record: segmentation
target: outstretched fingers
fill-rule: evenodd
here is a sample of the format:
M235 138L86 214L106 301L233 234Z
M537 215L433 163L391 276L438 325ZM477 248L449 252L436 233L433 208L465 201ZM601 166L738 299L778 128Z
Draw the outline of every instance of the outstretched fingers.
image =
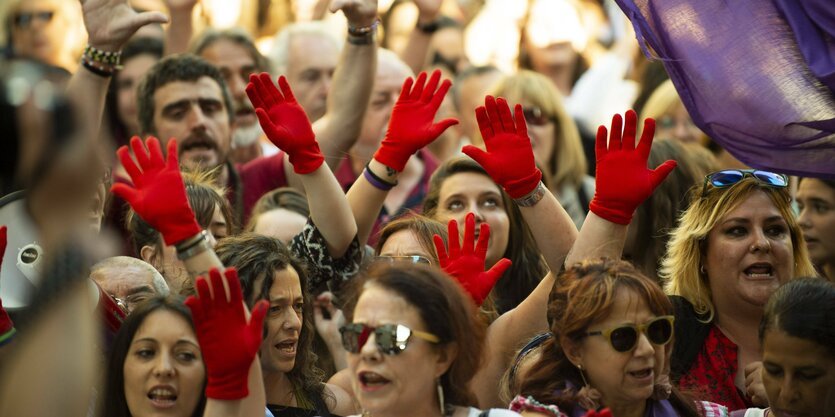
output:
M448 260L448 256L446 250L445 243L440 235L435 234L433 237L433 241L439 261L439 262L442 267L446 264Z
M248 97L254 108L264 108L265 104L261 97L260 90L260 81L257 74L250 74L250 81L245 88L245 91Z
M624 129L622 139L622 149L631 151L635 149L635 142L637 130L637 116L634 110L629 109L625 114Z
M644 122L644 126L640 141L637 146L637 150L644 160L648 160L650 153L652 144L654 139L654 135L656 126L654 118L647 118Z
M138 136L135 136L130 140L130 144L133 151L134 156L139 164L143 171L147 170L151 165L150 158L142 141Z
M528 138L528 134L526 122L521 104L515 104L515 121L516 131L517 135L522 136L520 137Z
M451 219L448 223L448 243L449 249L448 254L450 258L455 259L460 257L461 253L461 248L458 225L457 221L455 219Z
M434 109L438 109L442 103L444 99L452 84L450 80L444 80L441 84L437 91L432 98L430 103Z
M403 86L402 86L400 95L397 101L401 101L406 100L411 96L411 91L414 81L413 77L408 77L404 82Z
M614 114L612 121L608 146L608 151L617 151L621 149L622 145L622 139L623 120L621 114Z
M432 99L440 81L441 74L439 70L432 71L432 73L425 87L421 97L421 101L426 102L430 102Z
M651 180L653 188L657 187L669 174L677 165L677 162L674 160L667 160L656 168L655 170L651 171Z
M284 75L281 75L278 79L278 83L280 90L283 95L285 100L295 102L296 99L289 84Z
M416 101L420 100L423 93L425 84L426 84L426 80L427 76L425 72L421 72L418 76L411 93L409 99Z
M170 138L167 144L167 167L172 170L174 169L179 170L179 161L177 151L177 140L174 138Z
M482 223L480 226L480 231L478 240L476 246L475 251L475 255L482 259L486 259L486 255L488 248L489 244L490 232L490 228L488 223Z
M473 254L475 249L475 220L474 213L471 212L466 215L465 219L464 232L464 238L462 250L462 254L467 255Z

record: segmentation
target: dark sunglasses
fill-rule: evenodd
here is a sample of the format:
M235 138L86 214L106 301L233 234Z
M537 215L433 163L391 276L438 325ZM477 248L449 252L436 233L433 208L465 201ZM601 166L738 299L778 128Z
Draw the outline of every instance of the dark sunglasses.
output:
M393 263L401 262L419 264L417 263L430 265L432 263L431 260L423 256L417 255L404 255L402 256L378 256L375 258L377 261Z
M54 11L38 11L36 12L20 12L14 15L13 20L14 24L18 27L23 28L27 28L32 25L35 19L41 20L45 23L51 21L54 16Z
M375 341L378 348L382 353L390 355L395 355L400 353L405 350L408 345L410 338L414 336L434 344L441 342L438 337L430 333L410 329L404 325L394 324L387 324L376 327L371 327L361 323L352 323L341 327L340 330L343 347L350 353L358 353L365 344L372 333L375 335Z
M523 109L523 115L528 125L532 125L541 126L546 124L552 121L554 119L552 117L544 113L541 108L537 107L527 107Z
M774 187L784 188L788 186L788 178L786 175L762 170L743 170L732 169L714 172L705 176L702 193L702 197L706 196L708 183L717 188L723 188L731 186L739 182L747 176L751 176L763 184Z
M590 336L601 335L608 339L612 347L619 352L628 352L634 349L637 345L639 336L639 332L645 334L650 342L655 345L666 345L672 338L673 332L674 316L661 316L640 325L623 325L610 329L599 331L587 332L584 336Z

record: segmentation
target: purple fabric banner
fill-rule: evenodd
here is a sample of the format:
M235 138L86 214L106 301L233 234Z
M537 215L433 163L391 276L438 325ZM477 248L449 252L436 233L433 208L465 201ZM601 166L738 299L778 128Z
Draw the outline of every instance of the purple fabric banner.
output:
M831 0L666 0L616 0L635 27L637 37L645 53L662 60L684 104L696 125L741 161L753 167L802 176L835 178L835 63L834 28L828 25L835 20L835 1ZM792 24L805 28L796 34L792 29Z

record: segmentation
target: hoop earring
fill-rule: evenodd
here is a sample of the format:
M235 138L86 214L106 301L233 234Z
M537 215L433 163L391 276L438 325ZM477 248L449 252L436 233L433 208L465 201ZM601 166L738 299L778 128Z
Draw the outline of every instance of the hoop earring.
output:
M446 416L445 409L445 405L443 389L439 379L438 378L437 385L437 390L439 399L440 411L442 416Z

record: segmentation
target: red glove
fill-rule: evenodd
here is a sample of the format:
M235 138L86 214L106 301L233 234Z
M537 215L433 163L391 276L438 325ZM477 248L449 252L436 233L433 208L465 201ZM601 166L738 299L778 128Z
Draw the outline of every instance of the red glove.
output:
M474 214L470 213L466 216L463 249L460 245L457 220L450 220L448 224L449 254L445 250L443 239L438 235L434 235L434 242L442 269L460 283L478 306L482 304L504 271L511 266L512 262L504 258L499 261L488 271L484 271L486 255L489 241L490 229L488 223L482 223L478 242L474 246L475 223Z
M438 137L449 127L458 123L458 119L450 118L433 124L435 115L451 85L451 81L445 80L437 89L440 78L440 71L435 70L427 83L425 71L420 73L412 88L413 80L410 76L404 83L400 95L394 106L386 135L374 157L379 162L401 173L410 157L419 150L432 142Z
M541 181L542 173L536 166L531 143L527 133L527 129L521 105L517 104L515 108L515 123L507 102L502 98L496 99L492 96L485 96L485 106L481 106L476 109L477 121L487 150L486 152L472 145L465 146L461 151L477 162L486 170L496 183L500 184L511 197L515 199L523 197L531 193Z
M151 136L146 141L149 153L147 153L140 138L133 137L130 143L139 164L138 168L130 156L126 146L120 147L117 152L122 164L133 182L133 187L119 183L112 186L111 191L129 203L139 216L162 234L166 245L172 245L197 235L202 230L195 217L186 195L184 183L179 169L176 139L169 140L167 148L168 160L164 161L159 140Z
M590 210L600 217L617 224L628 225L636 208L651 195L654 190L677 165L676 161L668 160L654 170L647 169L647 164L655 129L655 120L650 118L646 119L641 139L636 148L635 141L637 126L637 116L633 110L627 111L622 140L621 131L622 120L619 114L614 115L612 123L608 146L606 141L607 133L606 127L601 125L598 130L596 138L596 184L595 195L589 206Z
M185 302L191 311L207 374L206 397L223 400L236 400L248 396L248 376L250 367L261 345L263 332L263 322L268 309L268 302L261 299L254 307L248 323L245 316L246 309L243 303L239 279L235 268L227 268L223 278L217 268L212 268L209 273L211 284L203 277L197 277L196 284L198 297L190 296ZM229 287L229 298L227 301L224 279Z
M271 142L287 153L294 170L298 174L308 174L319 168L324 163L324 158L317 143L309 120L303 108L298 104L288 83L283 75L279 77L278 82L281 91L276 87L268 73L250 74L250 81L246 87L246 92L253 105L262 128Z
M585 415L584 417L612 417L612 413L611 413L610 409L606 408L599 412L592 410L588 411Z
M0 300L0 346L4 345L12 340L16 332L12 321L5 310L2 306L2 300ZM0 265L1 267L7 244L7 228L5 225L0 227Z

